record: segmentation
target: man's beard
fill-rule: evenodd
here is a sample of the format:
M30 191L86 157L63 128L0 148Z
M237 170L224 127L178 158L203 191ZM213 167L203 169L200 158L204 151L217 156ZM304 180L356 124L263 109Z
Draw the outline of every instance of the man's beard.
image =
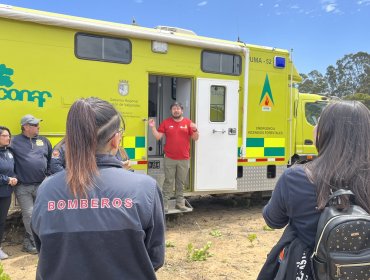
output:
M172 118L178 120L176 119L181 119L182 115L183 114L178 114L180 115L176 116L172 114Z

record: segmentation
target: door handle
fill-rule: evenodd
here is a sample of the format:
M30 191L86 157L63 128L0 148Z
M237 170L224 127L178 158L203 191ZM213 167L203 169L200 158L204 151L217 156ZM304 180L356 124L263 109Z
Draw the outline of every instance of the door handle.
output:
M229 128L228 130L228 134L231 135L236 135L236 128Z
M304 144L307 145L313 145L313 141L308 139L305 139Z
M212 132L215 133L221 133L223 134L227 131L223 129L221 130L219 130L213 129Z

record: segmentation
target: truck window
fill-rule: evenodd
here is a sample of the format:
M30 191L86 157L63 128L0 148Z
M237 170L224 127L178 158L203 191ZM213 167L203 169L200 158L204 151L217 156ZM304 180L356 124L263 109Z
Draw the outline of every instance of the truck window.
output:
M103 61L110 62L122 63L127 64L131 62L132 53L131 42L126 39L122 39L107 37L85 34L77 33L75 40L75 54L78 58L82 59Z
M231 75L241 75L241 57L238 55L216 52L206 51L202 51L201 68L204 73L205 72L222 74Z
M327 104L327 102L313 102L309 103L306 103L305 106L305 110L306 120L313 126L315 126L318 122L319 117L323 109Z
M224 122L225 120L225 109L226 91L226 87L222 86L211 86L210 99L210 121L213 122Z

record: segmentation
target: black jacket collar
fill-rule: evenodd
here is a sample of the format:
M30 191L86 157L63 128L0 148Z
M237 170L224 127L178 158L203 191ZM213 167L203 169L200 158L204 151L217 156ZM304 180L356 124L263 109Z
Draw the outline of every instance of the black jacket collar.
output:
M107 168L111 167L122 168L122 164L121 163L115 156L107 154L97 154L96 157L97 164L99 168Z

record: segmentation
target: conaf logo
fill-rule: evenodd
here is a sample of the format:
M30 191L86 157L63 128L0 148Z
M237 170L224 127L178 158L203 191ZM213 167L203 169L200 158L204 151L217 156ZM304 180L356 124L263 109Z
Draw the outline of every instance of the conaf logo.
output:
M270 85L267 73L266 75L264 85L262 91L260 100L260 104L262 107L262 111L271 111L272 105L276 104L274 102L274 101Z
M8 88L14 84L12 80L11 81L11 77L14 73L14 70L10 68L7 68L5 64L0 64L0 100L24 101L33 102L38 101L38 107L43 107L47 97L51 98L52 94L47 91L42 91L36 90L32 91L28 90L20 90L12 88Z

